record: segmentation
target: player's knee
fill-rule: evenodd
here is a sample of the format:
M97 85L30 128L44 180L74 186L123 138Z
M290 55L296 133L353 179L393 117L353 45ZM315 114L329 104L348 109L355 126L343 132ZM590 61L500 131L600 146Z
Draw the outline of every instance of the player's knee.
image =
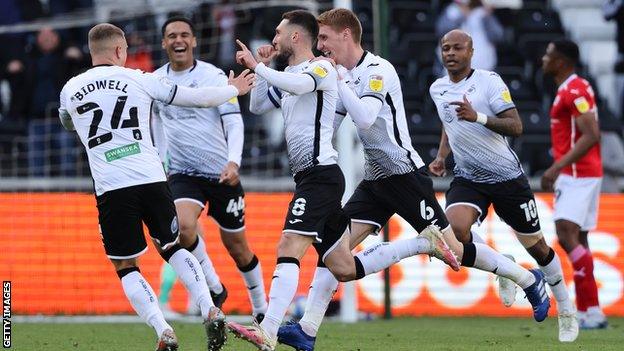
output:
M111 262L117 272L128 269L133 268L137 268L137 262L136 258L131 258L133 259L111 259Z
M195 237L197 234L197 221L195 220L186 219L180 218L179 221L179 227L180 235L183 237Z
M351 281L355 279L355 273L353 269L352 268L345 265L335 265L331 267L328 267L332 273L339 282L346 282Z
M451 227L456 238L462 243L471 243L470 227L466 228L466 226L462 225L457 225L451 224Z
M238 267L243 266L249 263L249 262L254 255L248 248L246 245L237 244L239 245L234 244L229 246L225 245L228 252L231 257L235 262Z

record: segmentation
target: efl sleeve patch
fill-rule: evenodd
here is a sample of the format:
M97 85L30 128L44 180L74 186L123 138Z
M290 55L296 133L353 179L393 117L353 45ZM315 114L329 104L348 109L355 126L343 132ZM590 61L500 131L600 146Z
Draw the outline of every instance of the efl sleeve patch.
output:
M228 103L235 104L239 103L238 102L238 100L236 96L228 100Z
M313 73L321 78L323 78L328 75L328 70L320 65L316 65L312 70Z
M383 77L379 75L374 75L370 77L369 82L369 89L375 92L380 92L383 88Z
M589 102L587 101L585 97L581 96L582 97L577 98L574 100L574 104L579 112L582 114L588 112L590 108Z
M510 93L509 90L506 89L501 92L501 96L504 102L506 103L510 103L512 102L512 98Z

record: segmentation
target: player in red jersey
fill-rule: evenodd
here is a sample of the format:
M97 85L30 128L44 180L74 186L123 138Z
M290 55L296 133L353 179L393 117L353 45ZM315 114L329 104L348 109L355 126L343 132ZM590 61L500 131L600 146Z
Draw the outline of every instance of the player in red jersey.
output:
M597 287L593 272L593 258L589 249L587 238L588 231L596 227L601 183L603 173L600 152L600 134L594 92L590 84L574 72L579 59L579 50L576 44L568 40L550 42L542 59L544 73L552 75L559 88L550 112L551 120L551 137L554 160L553 165L545 171L541 181L543 190L555 190L554 217L558 239L573 264L577 307L579 314L580 328L585 329L605 328L607 324L606 318L599 306Z

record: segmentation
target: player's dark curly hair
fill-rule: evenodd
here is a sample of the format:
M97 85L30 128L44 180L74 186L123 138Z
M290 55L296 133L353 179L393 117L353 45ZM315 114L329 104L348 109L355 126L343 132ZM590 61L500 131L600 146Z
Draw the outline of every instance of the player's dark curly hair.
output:
M552 42L555 48L556 52L563 56L568 60L574 65L578 64L580 55L578 45L574 42L570 40L566 39L559 39L561 40L556 40Z
M191 34L195 35L195 30L193 22L189 18L182 16L174 16L169 18L162 24L161 31L163 37L164 37L166 29L166 28L170 23L177 22L183 22L189 25L189 26L191 30Z
M293 24L301 26L310 36L313 43L314 43L318 35L319 30L317 21L315 16L311 13L307 11L303 10L294 10L285 13L282 15L282 19L288 20L289 24Z

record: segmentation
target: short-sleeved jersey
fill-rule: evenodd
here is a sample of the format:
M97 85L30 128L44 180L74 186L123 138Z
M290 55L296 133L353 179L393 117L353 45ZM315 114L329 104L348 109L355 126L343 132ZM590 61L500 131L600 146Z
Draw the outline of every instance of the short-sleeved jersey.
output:
M217 107L199 108L176 106L158 102L154 106L154 112L155 118L160 118L164 127L164 133L167 139L166 146L168 161L168 174L183 174L211 178L218 177L228 161L228 155L227 136L221 119L225 117L230 118L234 115L240 119L240 109L237 98L233 98L227 102ZM227 77L222 70L211 64L201 61L195 61L193 66L186 70L177 72L170 69L170 64L166 64L155 71L157 75L166 77L177 85L194 88L201 87L214 87L225 86L229 83Z
M286 72L307 74L314 79L315 85L313 92L297 95L269 86L268 97L276 107L281 107L284 120L287 149L291 171L292 175L317 165L328 165L337 163L337 153L332 144L332 140L337 96L337 73L333 66L325 61L310 62L305 61L295 66L290 66L285 69Z
M591 112L598 118L595 102L594 92L589 82L573 74L560 85L555 99L550 111L551 123L551 137L554 160L558 160L571 150L582 134L577 128L575 119L584 113ZM600 151L600 146L598 142L583 156L573 164L562 169L561 173L570 175L574 177L602 177L603 173Z
M108 191L136 185L163 181L167 180L157 152L151 139L149 123L152 101L156 100L170 103L175 97L177 86L168 80L149 73L117 66L106 66L94 67L68 81L61 91L59 113L62 117L69 115L82 143L86 149L91 172L94 182L96 195L100 195Z
M509 90L499 75L494 72L476 69L472 71L466 78L456 83L452 82L448 76L437 79L430 88L430 95L436 106L438 114L448 138L456 165L454 171L455 176L461 177L475 182L492 184L506 181L517 178L523 174L522 168L517 156L509 146L504 136L489 129L480 123L458 120L456 110L457 106L449 103L456 101L463 101L464 94L476 112L484 113L488 116L496 116L507 110L515 108Z
M364 179L369 180L382 179L393 175L404 174L414 171L424 165L423 161L413 147L407 124L400 81L395 69L390 62L378 56L365 51L362 58L354 68L344 73L343 79L359 98L368 97L375 98L381 101L382 107L372 126L367 129L356 128L364 149L365 155L365 170ZM346 111L339 102L337 112L338 116L344 116Z

